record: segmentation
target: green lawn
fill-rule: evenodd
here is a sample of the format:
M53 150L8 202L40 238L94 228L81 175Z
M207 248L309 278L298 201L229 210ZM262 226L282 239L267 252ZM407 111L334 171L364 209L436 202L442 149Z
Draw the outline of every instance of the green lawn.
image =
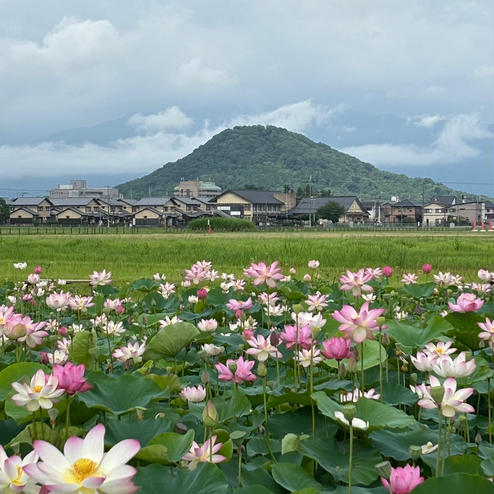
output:
M108 269L113 271L113 279L119 283L151 275L157 271L166 273L170 279L177 280L182 270L197 260L210 260L218 270L239 273L252 261L267 261L280 260L283 267L293 266L300 270L305 270L309 259L320 259L322 269L330 275L335 276L347 268L354 269L365 266L391 265L401 273L420 269L424 262L431 263L437 270L457 272L473 278L479 268L492 268L494 263L494 239L491 233L476 234L465 232L455 234L448 233L413 232L376 232L334 233L314 232L205 234L63 235L0 235L0 280L22 280L26 273L15 270L11 263L27 261L31 270L37 263L44 267L46 276L56 278L85 278L94 270Z

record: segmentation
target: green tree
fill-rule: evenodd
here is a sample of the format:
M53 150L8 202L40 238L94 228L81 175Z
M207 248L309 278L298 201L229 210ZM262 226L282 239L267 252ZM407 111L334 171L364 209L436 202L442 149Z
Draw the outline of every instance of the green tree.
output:
M9 206L5 203L7 202L2 198L0 198L0 224L8 223L7 222L10 216Z
M338 222L340 216L344 214L345 210L343 206L336 202L329 201L329 202L319 208L316 212L316 217L319 219L325 219L330 220L334 223Z

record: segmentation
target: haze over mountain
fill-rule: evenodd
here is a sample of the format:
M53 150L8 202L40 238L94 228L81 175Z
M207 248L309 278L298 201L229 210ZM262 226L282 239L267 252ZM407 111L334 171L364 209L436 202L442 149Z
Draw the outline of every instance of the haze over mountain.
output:
M349 155L338 151L323 143L316 143L303 135L273 126L254 125L250 126L237 126L219 133L185 157L165 165L144 177L119 185L119 189L126 197L139 198L149 196L171 195L174 187L181 179L190 180L198 179L214 181L224 189L239 189L252 185L271 190L282 190L286 185L294 189L311 187L313 191L329 189L333 195L357 195L363 199L385 199L394 195L402 198L427 199L434 195L458 193L450 188L427 179L412 178L380 170Z

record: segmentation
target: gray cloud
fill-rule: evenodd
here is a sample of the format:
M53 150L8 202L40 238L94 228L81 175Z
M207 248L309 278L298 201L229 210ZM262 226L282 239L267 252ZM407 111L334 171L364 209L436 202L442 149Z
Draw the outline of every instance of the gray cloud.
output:
M466 115L462 114L448 119L434 142L430 145L421 147L413 144L396 144L388 143L346 147L342 151L357 157L364 161L370 162L378 166L420 165L445 164L456 163L479 156L480 152L472 143L472 141L493 137L485 125L481 123L477 114ZM418 126L431 127L445 118L437 116L421 117L418 121Z

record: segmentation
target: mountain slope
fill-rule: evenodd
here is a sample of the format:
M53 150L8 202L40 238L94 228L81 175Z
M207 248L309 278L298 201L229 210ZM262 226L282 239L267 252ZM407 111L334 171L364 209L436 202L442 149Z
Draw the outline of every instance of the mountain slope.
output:
M323 143L316 143L304 136L278 127L257 125L236 127L221 132L183 158L168 164L143 177L117 186L126 197L138 198L149 195L156 196L170 194L181 179L188 180L201 179L214 181L224 189L241 188L248 184L254 184L261 188L281 191L286 184L293 188L306 187L311 179L315 191L329 188L333 195L357 195L362 199L389 199L393 194L403 198L421 199L423 193L427 201L432 195L461 194L430 179L413 178L380 170L349 155L340 152Z

